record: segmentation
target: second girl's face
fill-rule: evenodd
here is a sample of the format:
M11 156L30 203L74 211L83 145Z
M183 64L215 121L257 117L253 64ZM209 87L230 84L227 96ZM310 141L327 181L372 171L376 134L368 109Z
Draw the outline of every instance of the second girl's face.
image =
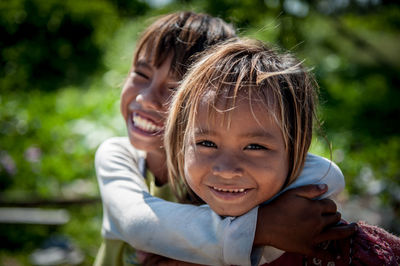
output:
M216 112L209 118L207 99L203 100L199 107L194 127L194 140L190 140L185 150L184 159L185 178L191 189L217 213L226 216L240 216L270 198L281 190L288 174L288 158L283 137L280 128L264 106L253 101L251 107L248 99L241 98L230 113L231 123L229 128L226 122L226 115ZM222 104L217 104L217 108L223 108Z
M167 107L167 103L174 89L177 85L177 81L170 76L170 68L172 56L169 56L160 67L155 67L145 56L141 56L133 67L131 72L124 85L121 96L121 112L126 122L129 138L132 145L137 148L149 152L159 151L162 144L162 136L164 132L164 124L166 116Z

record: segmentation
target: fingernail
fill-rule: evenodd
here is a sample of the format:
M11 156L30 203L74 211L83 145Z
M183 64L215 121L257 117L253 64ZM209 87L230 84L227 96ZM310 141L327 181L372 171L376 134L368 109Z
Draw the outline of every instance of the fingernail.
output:
M325 184L318 184L318 189L322 190L326 189L327 185Z

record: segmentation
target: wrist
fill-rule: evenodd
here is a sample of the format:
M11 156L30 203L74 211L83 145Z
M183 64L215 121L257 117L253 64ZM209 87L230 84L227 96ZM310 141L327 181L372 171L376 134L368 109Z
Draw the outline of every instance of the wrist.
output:
M268 212L266 206L260 206L258 209L257 221L256 225L255 238L254 236L253 246L271 246L273 237L272 234L273 230L271 227L272 223L268 217ZM269 222L264 222L267 221Z

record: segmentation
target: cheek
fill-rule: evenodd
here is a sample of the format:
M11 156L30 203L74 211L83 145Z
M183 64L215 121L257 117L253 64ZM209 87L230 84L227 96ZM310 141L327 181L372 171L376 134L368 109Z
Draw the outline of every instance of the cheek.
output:
M176 92L169 89L164 89L161 94L162 96L163 107L164 105L168 111L172 98L174 93Z
M203 157L198 155L193 147L189 147L186 151L185 153L184 166L185 178L187 182L193 191L194 190L196 193L196 188L201 181L202 177L206 171L205 163L203 162L202 158Z
M129 102L132 97L131 95L132 93L132 89L126 84L125 84L122 89L120 97L120 110L123 116L126 118L127 114L127 110Z
M282 172L277 173L277 172L272 173L270 172L265 172L259 179L257 182L260 189L259 192L257 199L257 204L259 204L268 200L269 200L275 195L282 190L284 183L286 179L286 175Z
M164 114L164 118L165 120L168 115L168 111L169 111L172 98L172 96L168 96L168 98L163 99L162 102L162 112L164 112L165 116Z
M184 157L184 172L186 180L189 182L189 181L192 177L192 173L195 172L196 172L196 166L197 168L196 161L196 157L194 149L192 147L188 147L190 148L186 149Z
M286 159L278 157L274 161L273 159L269 160L262 160L260 161L252 167L253 174L256 178L259 185L265 193L270 195L279 192L282 188L282 187L286 180L288 172L288 164Z

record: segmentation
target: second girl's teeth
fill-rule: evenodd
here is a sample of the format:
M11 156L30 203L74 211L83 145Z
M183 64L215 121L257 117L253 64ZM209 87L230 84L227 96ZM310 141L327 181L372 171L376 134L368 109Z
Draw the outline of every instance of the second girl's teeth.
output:
M213 189L217 191L224 192L236 193L240 193L245 191L245 189L241 188L243 189L224 189L216 187L213 186Z
M136 114L134 114L132 119L135 126L140 129L144 131L146 131L150 133L154 133L162 131L163 128L154 124L154 123L147 119L143 118Z

